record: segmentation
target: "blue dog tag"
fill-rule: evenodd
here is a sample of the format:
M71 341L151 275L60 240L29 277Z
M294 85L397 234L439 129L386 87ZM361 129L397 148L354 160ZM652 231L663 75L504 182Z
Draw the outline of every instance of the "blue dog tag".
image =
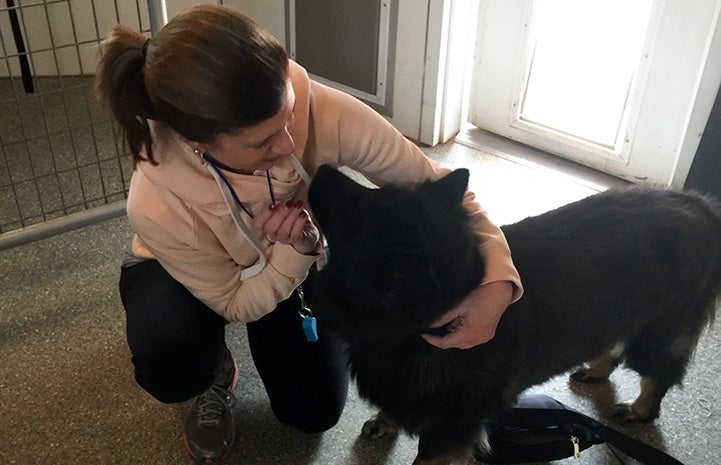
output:
M302 327L306 338L308 342L316 342L318 339L317 327L316 318L312 316L304 316L302 320Z

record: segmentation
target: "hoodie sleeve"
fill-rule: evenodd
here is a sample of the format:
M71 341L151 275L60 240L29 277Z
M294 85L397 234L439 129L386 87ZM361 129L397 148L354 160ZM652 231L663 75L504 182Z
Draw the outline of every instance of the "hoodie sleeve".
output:
M136 236L133 241L133 251L144 250L143 256L156 258L166 271L185 287L197 298L228 321L254 321L273 311L277 303L287 299L307 275L309 268L320 257L320 249L309 255L299 254L292 246L276 243L267 250L266 266L256 275L241 281L241 272L254 263L239 264L230 256L226 247L217 238L218 234L206 224L198 220L198 216L178 199L176 204L168 205L169 198L153 194L153 185L137 170L132 181L135 185L128 199L128 217ZM143 192L142 201L136 193Z
M413 187L428 180L436 180L449 173L450 169L442 167L427 157L416 144L405 137L382 116L352 96L315 82L312 86L311 112L313 116L315 137L319 159L316 164L329 163L339 166L346 166L361 173L377 185L392 184ZM481 248L487 262L487 270L484 284L496 281L511 281L514 285L513 303L521 297L523 290L520 277L512 262L511 253L501 229L490 220L477 201L474 193L468 190L464 197L464 206L470 214L477 233L482 239Z

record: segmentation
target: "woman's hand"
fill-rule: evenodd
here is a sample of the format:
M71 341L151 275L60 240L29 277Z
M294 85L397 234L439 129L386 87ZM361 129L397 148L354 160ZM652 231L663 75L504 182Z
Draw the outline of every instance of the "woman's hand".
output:
M313 223L304 207L303 201L297 200L291 200L281 204L272 204L257 213L253 220L254 226L264 234L271 241L290 245L298 252L302 254L309 254L314 251L318 243L320 236L318 229Z
M423 334L424 339L431 344L442 349L454 348L467 349L489 341L494 337L497 325L503 313L511 302L513 294L513 285L508 281L496 281L481 286L469 294L463 302L434 322L431 328L437 328L449 324L449 333L441 337L428 334Z

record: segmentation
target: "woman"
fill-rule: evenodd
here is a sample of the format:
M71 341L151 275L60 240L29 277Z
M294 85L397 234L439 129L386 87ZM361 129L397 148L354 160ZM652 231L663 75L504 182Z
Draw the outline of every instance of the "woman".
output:
M348 377L337 339L324 332L316 343L305 340L298 312L304 301L312 307L312 295L299 296L300 285L312 276L311 266L323 256L320 235L305 204L309 178L322 163L354 168L378 184L393 183L410 186L443 176L448 170L437 166L379 115L353 97L310 80L303 68L289 60L280 43L248 18L231 9L215 5L199 5L176 16L150 40L132 29L117 25L102 45L96 88L124 131L135 164L127 204L128 219L135 233L121 271L120 290L127 317L127 336L138 384L162 402L173 403L195 398L184 422L185 444L193 457L208 461L226 456L236 435L231 410L237 367L225 344L224 329L227 322L246 322L251 355L267 391L273 411L279 420L304 432L322 432L337 423L347 397ZM503 310L521 295L521 286L503 235L488 219L469 191L464 203L473 216L489 266L485 282L461 305L436 323L441 325L454 320L455 332L443 338L426 337L430 343L442 348L467 348L491 339Z

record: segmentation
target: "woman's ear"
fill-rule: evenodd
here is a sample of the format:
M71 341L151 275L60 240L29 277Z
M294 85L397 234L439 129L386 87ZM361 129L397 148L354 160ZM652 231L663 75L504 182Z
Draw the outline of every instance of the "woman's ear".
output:
M207 148L205 145L195 141L189 139L181 135L179 135L179 136L183 142L187 144L194 152L203 153L207 153Z

